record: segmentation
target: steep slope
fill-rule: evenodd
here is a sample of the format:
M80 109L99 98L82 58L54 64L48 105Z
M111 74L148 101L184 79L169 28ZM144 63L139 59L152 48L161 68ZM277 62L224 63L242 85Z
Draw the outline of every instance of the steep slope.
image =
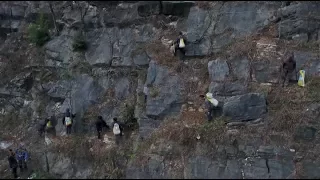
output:
M2 177L10 177L6 164L5 151L16 146L23 141L31 154L30 170L21 177L36 176L63 178L299 178L320 178L317 170L318 158L320 90L319 32L320 24L318 20L319 4L315 2L257 2L157 1L153 2L143 1L87 1L54 1L50 3L42 1L2 1L0 7L0 31L1 39L0 56L1 83L0 92L1 115L0 120L0 138L2 159L0 170ZM93 122L100 114L110 126L113 117L118 117L124 123L132 114L139 123L126 128L124 140L119 147L114 145L114 138L111 132L106 133L103 141L97 140ZM286 88L279 87L279 67L287 51L293 51L298 70L306 70L306 87L300 88L295 83ZM211 91L218 100L224 102L222 116L211 123L207 123L202 102L198 95ZM39 22L39 16L47 21L50 39L40 46L30 43L30 24ZM188 42L186 49L186 60L182 62L171 54L169 49L170 41L175 40L179 31L185 32ZM55 135L47 133L45 138L38 137L36 125L50 115L56 118ZM61 119L66 108L70 108L76 115L72 136L66 136ZM145 103L143 91L145 84L151 87ZM85 43L85 48L76 49L75 44Z

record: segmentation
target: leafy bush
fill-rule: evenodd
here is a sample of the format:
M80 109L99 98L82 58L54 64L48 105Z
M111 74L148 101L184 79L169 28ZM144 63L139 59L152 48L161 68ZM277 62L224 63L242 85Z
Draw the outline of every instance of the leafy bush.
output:
M50 38L48 28L48 23L46 19L45 19L43 14L40 14L39 18L35 24L30 24L28 28L28 38L30 41L38 46L41 46L45 44Z
M85 51L87 48L87 44L85 40L85 38L82 33L78 33L73 40L73 45L72 43L73 51L81 52L79 51Z

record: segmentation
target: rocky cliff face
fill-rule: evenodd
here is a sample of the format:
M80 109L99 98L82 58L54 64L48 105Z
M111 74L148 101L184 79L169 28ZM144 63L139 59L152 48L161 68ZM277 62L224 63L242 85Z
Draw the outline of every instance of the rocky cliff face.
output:
M54 1L50 3L42 1L2 1L0 5L0 69L1 151L16 147L17 143L24 142L31 153L31 166L35 174L45 174L60 178L243 178L319 178L318 163L318 142L320 87L319 34L320 24L318 18L320 11L319 3L283 1L275 2L257 2L147 1L78 1ZM116 115L123 123L128 119L124 116L130 109L134 109L133 113L138 121L139 128L126 130L124 141L120 147L115 147L112 134L107 133L103 142L96 140L94 120L100 114L109 125ZM279 67L287 51L293 51L298 70L306 70L306 87L300 89L295 83L285 89L279 88ZM207 91L212 92L218 100L224 102L222 115L212 123L207 123L198 95ZM50 39L41 46L36 46L28 40L28 26L38 20L42 15L48 23ZM187 37L186 58L183 63L171 54L169 48L171 41L175 41L181 30ZM56 138L47 134L46 139L36 136L37 124L49 115L56 118ZM73 128L73 135L67 137L61 119L67 107L76 115ZM81 32L87 47L80 51L74 51L74 43ZM5 158L0 167L2 176L8 176ZM142 88L149 85L149 93L145 102Z

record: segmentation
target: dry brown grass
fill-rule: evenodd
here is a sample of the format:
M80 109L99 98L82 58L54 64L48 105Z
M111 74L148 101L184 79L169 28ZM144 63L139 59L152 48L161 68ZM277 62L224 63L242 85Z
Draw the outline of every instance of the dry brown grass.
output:
M173 56L172 52L171 54L169 48L162 44L161 41L157 40L148 44L146 47L148 54L151 54L152 58L158 63L167 67L170 69L171 69L179 64L180 64L180 62L177 57Z
M171 158L180 158L182 154L182 156L186 157L191 155L195 152L195 148L197 143L202 143L207 145L211 147L206 153L210 154L214 153L214 149L216 148L216 145L224 142L226 137L225 135L226 129L225 122L225 118L221 117L216 119L212 122L207 122L204 112L190 111L186 111L181 114L180 119L166 119L158 129L150 136L152 137L148 139L143 143L142 143L138 150L138 162L143 163L151 152L151 149L159 149L162 143L177 145L182 148L173 148L178 152L174 152L175 156Z

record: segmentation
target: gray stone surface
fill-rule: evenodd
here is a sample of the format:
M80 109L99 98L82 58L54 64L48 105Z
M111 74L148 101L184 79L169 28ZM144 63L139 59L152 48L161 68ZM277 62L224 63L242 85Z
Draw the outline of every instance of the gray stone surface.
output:
M239 95L243 94L247 92L247 87L245 83L237 81L235 82L225 81L227 82L211 82L210 86L209 87L209 92L210 92L218 96L232 96Z
M71 101L72 109L73 113L76 113L77 115L74 122L74 128L76 132L81 132L83 129L82 118L84 114L84 113L89 106L97 103L98 102L98 98L102 95L104 89L91 77L88 75L84 74L80 76L78 76L75 80L75 82L72 87L73 87L71 93Z
M226 179L240 179L241 177L240 165L239 165L238 161L234 160L226 160L226 162L225 163L217 161L213 161L211 160L206 157L198 156L197 156L190 159L185 169L184 175L185 173L186 177L184 178L191 179L221 179L219 178Z
M280 7L281 4L277 2L272 2L267 4L260 2L242 2L238 1L240 2L225 3L221 9L219 13L220 15L217 21L217 25L215 29L215 34L220 34L229 29L233 29L233 34L240 36L247 35L269 24L269 18L273 15L269 12L273 9Z
M226 79L229 74L229 67L226 61L221 59L217 59L217 60L210 61L208 64L208 69L211 81L222 81L226 80Z
M43 85L44 89L47 90L47 94L51 97L58 98L66 98L70 96L70 92L72 87L72 81L66 80L62 80L55 82L51 82Z
M234 96L229 98L224 102L223 111L223 116L227 116L232 118L231 121L235 121L252 120L256 119L260 117L267 112L266 100L265 99L264 95L256 93L247 93L249 94Z
M265 160L267 159L251 158L247 158L244 162L245 165L243 170L244 172L244 178L246 179L250 179L254 178L259 179L282 179L287 178L292 174L294 169L294 165L292 161L280 160L268 159L268 161Z
M120 29L116 27L104 29L97 29L88 33L88 37L89 47L86 53L86 58L88 62L92 65L97 64L102 64L116 66L130 66L136 63L137 65L146 64L146 55L142 54L137 54L137 56L133 57L132 56L134 50L137 49L137 43L142 43L154 39L154 33L152 27L148 24L131 28L122 28Z
M149 67L147 77L146 84L151 84L153 87L149 94L147 99L146 114L152 116L158 116L167 115L172 113L176 114L176 113L180 112L180 108L182 104L181 89L183 85L178 76L174 76L170 75L169 70L165 67L158 65L153 61L151 61Z
M68 62L72 61L73 52L72 45L72 35L66 32L55 38L51 40L45 44L46 53L48 58L53 60L60 61L66 63L70 63Z
M276 61L268 62L270 61L257 61L259 62L254 62L252 63L253 75L252 79L255 80L260 83L277 83L279 80L279 67L281 66L281 62L279 60L278 62Z
M235 79L238 80L244 81L248 81L250 77L250 63L247 57L241 57L239 58L235 58L230 61L230 66L232 70L232 74Z

